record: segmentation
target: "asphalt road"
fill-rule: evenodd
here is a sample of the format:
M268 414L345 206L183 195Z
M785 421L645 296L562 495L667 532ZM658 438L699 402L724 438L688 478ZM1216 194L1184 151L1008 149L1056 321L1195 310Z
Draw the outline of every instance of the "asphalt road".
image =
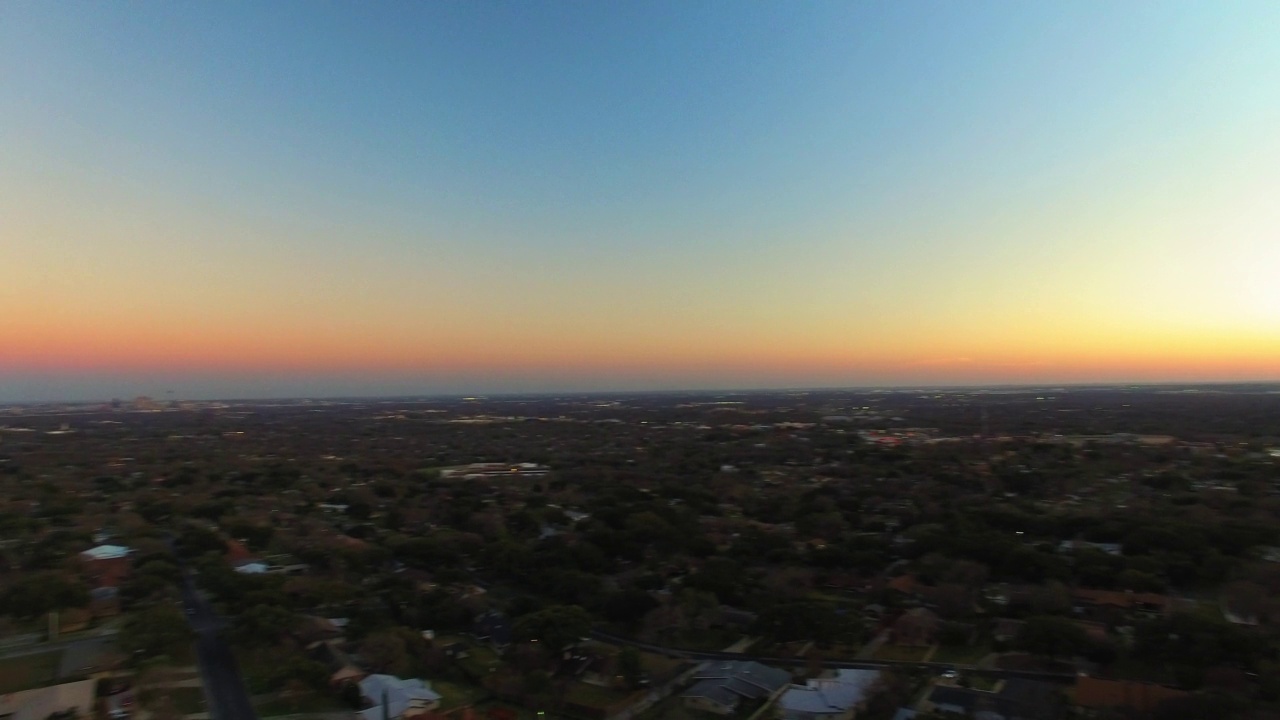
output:
M224 624L206 600L199 596L188 571L184 568L183 596L182 600L191 626L197 635L196 646L198 661L203 680L205 694L213 720L258 720L253 708L239 671L236 661L229 647L219 633Z

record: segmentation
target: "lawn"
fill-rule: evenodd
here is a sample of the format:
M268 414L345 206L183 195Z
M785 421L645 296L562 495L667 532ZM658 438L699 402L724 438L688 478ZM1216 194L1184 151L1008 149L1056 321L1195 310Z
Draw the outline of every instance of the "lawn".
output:
M966 681L971 688L982 691L995 692L1002 682L1002 680L998 678L975 674L967 677Z
M944 645L939 647L932 659L933 662L946 663L961 665L975 665L983 658L990 654L991 648L985 645L967 646L948 646Z
M62 654L62 650L34 655L26 655L0 660L0 694L6 694L56 681L58 669Z
M442 695L441 708L447 710L474 704L485 697L487 693L483 688L442 680L434 679L430 681L432 690Z
M169 695L173 709L180 714L189 714L206 712L205 699L203 689L199 687L179 687L177 688L167 688L159 691Z
M676 694L660 702L639 715L639 720L710 720L719 716L686 708L682 699Z
M514 713L518 720L564 720L559 716L548 712L543 715L539 716L532 710L520 708L510 704L494 701L487 701L476 706L476 717L482 719L487 717L487 711L491 709L500 709L509 711Z
M686 661L672 658L652 653L642 652L640 654L643 671L647 673L655 684L664 682L680 673L686 665Z
M609 689L581 682L577 682L568 687L565 697L567 701L594 708L607 708L630 697L634 693L626 691Z
M474 678L478 680L488 676L493 668L499 664L498 654L490 648L481 646L472 646L467 648L467 657L458 659L458 662L465 671Z
M920 662L929 652L929 647L911 647L886 644L879 647L874 654L874 659L879 660L914 662Z
M263 718L301 713L323 713L340 712L353 713L352 708L344 704L338 699L322 694L314 694L295 698L274 698L253 703L258 716Z

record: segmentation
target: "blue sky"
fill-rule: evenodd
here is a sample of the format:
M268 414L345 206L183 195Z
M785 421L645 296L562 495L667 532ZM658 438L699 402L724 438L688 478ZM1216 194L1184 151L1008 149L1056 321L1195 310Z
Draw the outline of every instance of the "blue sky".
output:
M481 378L521 377L520 388L564 389L581 370L605 385L685 386L723 376L745 384L1261 377L1280 348L1280 299L1265 288L1279 222L1265 204L1277 186L1280 108L1280 6L1274 3L706 2L64 4L9 2L0 8L0 184L0 210L15 220L0 232L0 299L11 311L0 319L0 379L90 394L113 377L196 371L232 394L255 369L343 377L466 391ZM955 372L898 372L963 357ZM334 392L357 391L364 381L332 381Z

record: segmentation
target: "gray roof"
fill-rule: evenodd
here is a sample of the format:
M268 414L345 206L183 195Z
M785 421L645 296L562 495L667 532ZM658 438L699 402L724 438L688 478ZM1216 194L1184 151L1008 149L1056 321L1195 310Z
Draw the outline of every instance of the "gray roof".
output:
M734 708L740 700L739 696L725 686L724 682L718 679L707 679L699 682L681 694L681 697L688 697L705 698L727 708Z
M764 695L769 695L790 683L791 677L790 673L752 661L726 661L709 663L694 676L699 679L718 678L727 681L731 679L739 681L739 685L750 685L765 691Z
M681 697L704 697L726 707L735 707L741 698L757 699L766 698L790 683L791 675L787 672L752 661L708 662L694 677L700 681L683 693Z
M806 686L793 686L779 698L779 706L785 717L810 717L814 715L831 714L835 715L857 706L867 698L871 688L880 676L880 672L875 670L841 669L834 679L811 679Z
M405 680L394 676L382 674L373 674L360 681L359 686L362 695L375 705L358 713L366 720L381 720L383 716L382 705L384 698L387 705L387 717L394 718L399 717L414 704L430 703L441 699L440 695L431 690L427 683L418 679Z

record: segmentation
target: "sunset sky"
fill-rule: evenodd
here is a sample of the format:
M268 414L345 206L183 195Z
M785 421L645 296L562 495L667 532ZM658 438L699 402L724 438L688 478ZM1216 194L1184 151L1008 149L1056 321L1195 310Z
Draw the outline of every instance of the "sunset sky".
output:
M38 2L0 1L0 400L91 399L172 393L180 398L580 390L1098 382L1280 380L1280 2L915 2L680 0L669 2Z

